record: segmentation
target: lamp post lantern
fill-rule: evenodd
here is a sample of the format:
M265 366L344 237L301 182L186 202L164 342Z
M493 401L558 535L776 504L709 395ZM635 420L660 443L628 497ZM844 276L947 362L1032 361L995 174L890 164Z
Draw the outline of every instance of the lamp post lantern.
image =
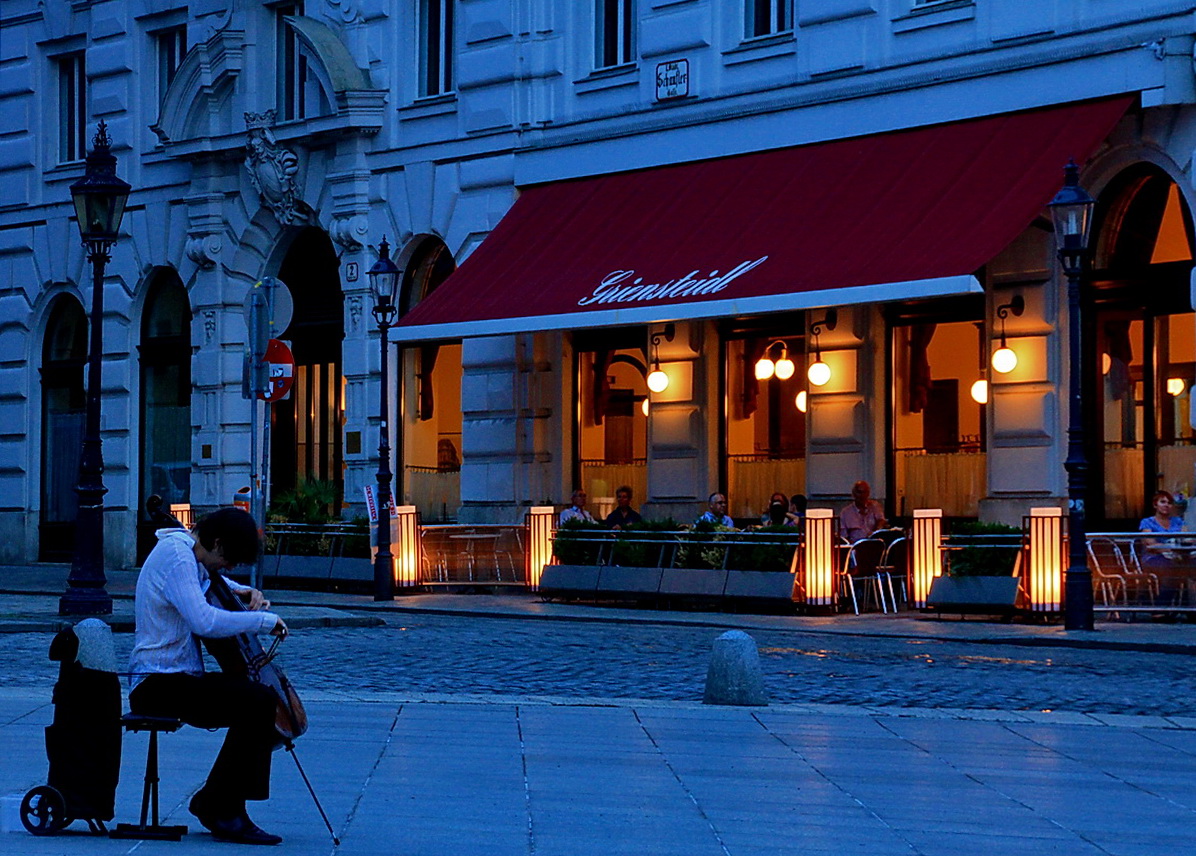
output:
M374 601L394 600L394 567L390 541L391 479L388 416L389 411L388 330L397 315L396 296L400 275L399 269L390 258L388 244L384 236L379 248L379 258L367 273L374 301L372 311L379 327L381 346L381 369L379 467L377 472L379 520L374 570Z
M131 186L116 176L116 164L105 122L100 121L91 152L87 155L85 175L70 187L82 241L92 266L92 304L90 314L90 342L87 367L86 422L79 471L75 551L66 590L59 603L59 615L99 615L112 613L112 600L105 588L103 498L107 491L103 483L103 462L100 437L103 299L104 271L112 245L116 242L122 217Z
M1065 580L1064 620L1067 630L1091 630L1094 626L1092 579L1087 563L1085 509L1088 463L1086 456L1081 395L1081 314L1080 281L1089 241L1094 200L1078 185L1078 166L1070 161L1065 169L1065 183L1049 205L1054 223L1060 262L1068 280L1069 376L1069 409L1068 450L1065 467L1068 474L1069 538L1069 557Z

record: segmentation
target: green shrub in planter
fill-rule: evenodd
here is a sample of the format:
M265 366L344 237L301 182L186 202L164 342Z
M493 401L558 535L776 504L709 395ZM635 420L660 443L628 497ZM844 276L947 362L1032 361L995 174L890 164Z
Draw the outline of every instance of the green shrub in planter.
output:
M658 567L662 560L661 546L677 540L676 532L682 528L679 522L671 518L646 521L630 525L615 534L616 540L612 553L611 564L627 567ZM670 566L673 556L673 550L666 547L663 552L663 561Z
M784 525L770 525L755 529L750 533L742 533L736 540L744 542L732 548L727 565L728 569L785 572L790 570L794 551L801 540L801 532L798 528Z
M676 567L702 569L721 569L724 565L726 548L721 545L729 538L733 538L738 530L704 521L700 521L693 526L691 530L682 537L681 545L678 549Z
M1019 536L1023 533L1020 528L997 523L961 522L952 526L951 535L968 537L968 545L951 555L949 575L954 576L1010 576L1020 548L1020 541L1014 543L1010 536Z
M574 519L566 522L559 527L554 540L553 554L561 565L597 565L601 547L610 536L610 530L603 524Z

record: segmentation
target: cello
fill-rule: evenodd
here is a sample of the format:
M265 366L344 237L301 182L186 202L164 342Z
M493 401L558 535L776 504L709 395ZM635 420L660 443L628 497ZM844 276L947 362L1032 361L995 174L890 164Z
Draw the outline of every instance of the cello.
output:
M256 634L241 633L232 637L203 640L206 647L224 673L245 677L252 681L269 687L276 696L275 725L277 740L274 748L286 746L290 749L291 742L307 731L307 715L297 693L283 670L272 661L282 640L275 638L268 649L264 649ZM210 574L207 596L211 604L229 611L245 611L249 607L230 589L222 574Z

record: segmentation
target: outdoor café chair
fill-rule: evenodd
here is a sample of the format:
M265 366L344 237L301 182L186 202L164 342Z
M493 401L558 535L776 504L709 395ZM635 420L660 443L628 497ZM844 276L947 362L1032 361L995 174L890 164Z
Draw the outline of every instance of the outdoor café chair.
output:
M891 601L896 612L898 602L896 598L893 580L895 574L898 586L902 593L902 603L908 603L906 584L908 570L909 542L906 537L899 537L888 544L878 567L878 571L883 574L888 586Z
M1104 606L1128 605L1127 566L1119 545L1110 538L1092 538L1088 540L1087 550L1095 588L1099 588Z
M864 538L851 545L847 553L842 576L844 587L849 593L854 611L857 616L860 612L859 601L856 591L856 584L862 583L871 587L883 612L888 612L882 584L883 573L879 570L886 546L883 540L872 538Z

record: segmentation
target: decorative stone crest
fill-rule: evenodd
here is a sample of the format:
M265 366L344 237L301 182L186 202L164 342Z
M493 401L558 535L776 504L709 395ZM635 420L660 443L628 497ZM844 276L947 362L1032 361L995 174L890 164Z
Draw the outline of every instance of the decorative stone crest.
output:
M305 206L300 199L297 176L299 168L298 159L295 153L279 145L271 129L275 122L276 110L268 110L262 113L244 113L249 139L246 150L246 165L252 184L259 194L262 204L271 209L280 223L288 225L305 218Z

